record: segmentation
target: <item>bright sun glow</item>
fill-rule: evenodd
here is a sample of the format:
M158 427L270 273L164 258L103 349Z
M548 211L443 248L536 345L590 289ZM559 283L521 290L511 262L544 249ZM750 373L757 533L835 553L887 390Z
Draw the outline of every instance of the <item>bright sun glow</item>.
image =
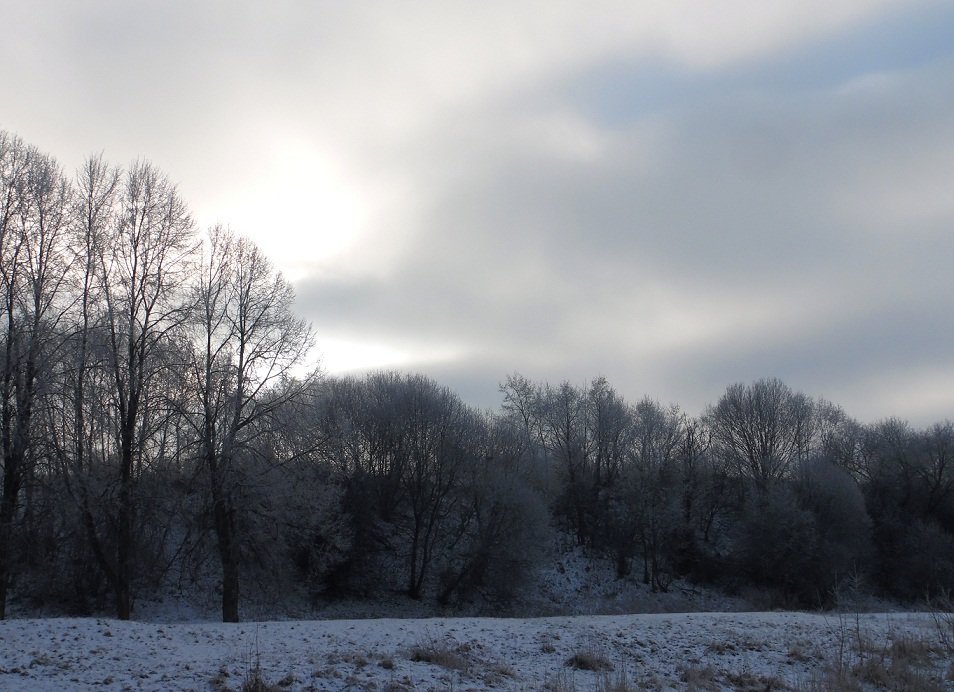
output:
M401 369L422 362L434 363L448 360L461 356L460 351L451 347L423 346L416 344L411 344L403 348L376 342L329 336L323 336L320 343L322 370L334 374L340 374L392 368Z
M220 209L229 209L229 217L222 220L237 232L252 238L275 263L290 280L298 280L317 265L326 264L349 250L363 234L368 224L367 206L361 193L330 152L311 140L302 137L282 136L269 140L265 145L264 167L234 182L223 199L216 201Z

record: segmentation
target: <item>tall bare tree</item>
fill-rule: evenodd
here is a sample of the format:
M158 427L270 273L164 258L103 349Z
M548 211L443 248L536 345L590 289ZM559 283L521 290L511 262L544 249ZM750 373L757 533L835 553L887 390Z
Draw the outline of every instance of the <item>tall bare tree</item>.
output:
M294 290L253 243L221 227L211 228L207 236L192 302L191 338L192 352L190 380L194 391L196 408L191 418L200 444L200 459L208 484L215 535L222 572L222 617L225 622L239 621L241 536L237 516L242 511L237 471L242 455L248 455L257 424L271 416L278 408L307 392L310 376L291 382L292 369L302 364L314 341L311 325L293 313Z
M407 378L396 404L406 431L401 447L407 461L402 485L410 512L410 541L408 561L408 594L415 599L421 598L428 575L452 514L456 511L459 498L456 493L462 468L476 454L478 425L459 398L448 389L419 376Z
M634 428L631 409L604 377L598 377L592 382L586 395L587 403L588 428L592 438L592 461L594 482L597 488L615 483L623 469L627 454L633 441Z
M101 540L97 532L97 523L106 504L107 486L92 479L106 471L107 459L113 450L108 401L111 384L106 367L103 299L103 277L100 265L102 243L111 242L116 222L116 211L121 171L105 162L101 156L94 156L87 159L75 176L70 238L72 273L70 285L72 296L68 323L64 328L64 349L56 364L55 388L46 407L46 425L44 430L51 463L55 463L68 503L61 505L62 515L77 518L78 535L85 535L86 541L79 550L93 549L94 555L90 560L101 570L112 562L105 552L108 540ZM85 593L78 598L85 601Z
M0 366L0 456L3 467L3 489L0 498L0 619L4 616L12 564L11 541L19 494L34 459L33 448L34 419L39 391L49 373L61 320L66 308L64 296L69 268L66 240L68 230L71 189L56 161L26 145L18 138L0 131L0 293L2 304L2 362Z
M117 616L124 620L131 616L137 483L149 461L149 445L153 431L151 420L163 407L157 389L162 377L179 368L168 357L168 339L183 320L183 285L195 246L192 218L176 187L154 165L139 160L125 171L120 185L115 222L95 245L94 263L101 296L104 362L111 383L107 403L113 421L112 432L118 484L115 547L115 559L104 560L102 566L114 593ZM96 553L105 557L104 549Z
M651 585L653 590L667 590L672 576L670 566L666 564L664 546L673 530L677 504L675 497L676 457L685 437L684 418L677 406L664 407L647 396L634 406L634 443L631 449L631 482L635 481L632 510L637 516L638 535L642 546L644 573L644 582Z
M559 475L562 491L557 502L558 511L566 518L568 525L575 533L579 543L583 544L592 539L591 513L592 489L592 475L590 465L591 439L585 392L566 381L558 387L544 386L541 398L541 438L547 454Z

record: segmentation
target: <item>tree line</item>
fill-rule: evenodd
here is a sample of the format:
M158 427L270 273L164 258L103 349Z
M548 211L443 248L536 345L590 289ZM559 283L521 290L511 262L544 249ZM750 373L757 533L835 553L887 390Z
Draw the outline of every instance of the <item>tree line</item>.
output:
M199 233L175 185L149 161L117 168L96 155L68 177L54 159L11 134L0 132L0 293L2 300L0 383L0 618L11 596L60 612L85 613L110 609L120 618L131 618L137 596L213 583L224 621L238 621L245 589L280 597L293 590L319 598L379 596L394 591L448 605L477 600L502 608L531 577L555 540L574 541L592 555L611 559L620 578L634 575L655 590L666 591L677 577L734 590L756 585L790 605L830 606L851 590L911 600L954 588L954 426L948 421L920 430L894 419L863 426L835 405L794 391L775 378L731 386L699 417L648 398L627 403L603 377L584 385L538 383L514 373L501 384L502 407L480 412L428 377L395 372L332 378L303 368L315 337L311 326L293 312L293 289L253 243L220 226Z

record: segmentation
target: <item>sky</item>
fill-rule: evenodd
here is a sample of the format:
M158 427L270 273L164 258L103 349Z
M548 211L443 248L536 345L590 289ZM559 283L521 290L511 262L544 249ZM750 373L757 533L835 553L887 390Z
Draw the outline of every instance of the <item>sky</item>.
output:
M954 417L954 5L948 0L628 0L484 0L152 1L0 0L4 37L0 45L0 126L57 158L68 172L99 151L117 165L146 157L177 182L201 229L220 222L253 239L296 286L298 311L314 323L322 366L331 374L389 368L426 373L481 408L500 406L499 383L516 371L536 381L586 383L602 375L630 401L649 396L699 414L733 383L778 376L794 389L835 402L864 423L894 416L922 425Z

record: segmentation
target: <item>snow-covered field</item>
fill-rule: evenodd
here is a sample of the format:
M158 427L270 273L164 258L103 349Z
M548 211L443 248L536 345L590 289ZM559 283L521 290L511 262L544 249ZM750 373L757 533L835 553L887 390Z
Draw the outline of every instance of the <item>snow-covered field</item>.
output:
M942 688L954 688L949 652L943 649L935 620L930 614L888 614L832 615L780 612L776 613L708 613L506 619L475 618L290 621L237 624L126 622L104 619L16 619L0 622L0 689L33 690L99 689L104 690L237 690L259 670L260 678L278 689L309 690L552 689L819 689L819 681L837 667L859 669L866 663L887 670L901 657L925 674L930 669Z

